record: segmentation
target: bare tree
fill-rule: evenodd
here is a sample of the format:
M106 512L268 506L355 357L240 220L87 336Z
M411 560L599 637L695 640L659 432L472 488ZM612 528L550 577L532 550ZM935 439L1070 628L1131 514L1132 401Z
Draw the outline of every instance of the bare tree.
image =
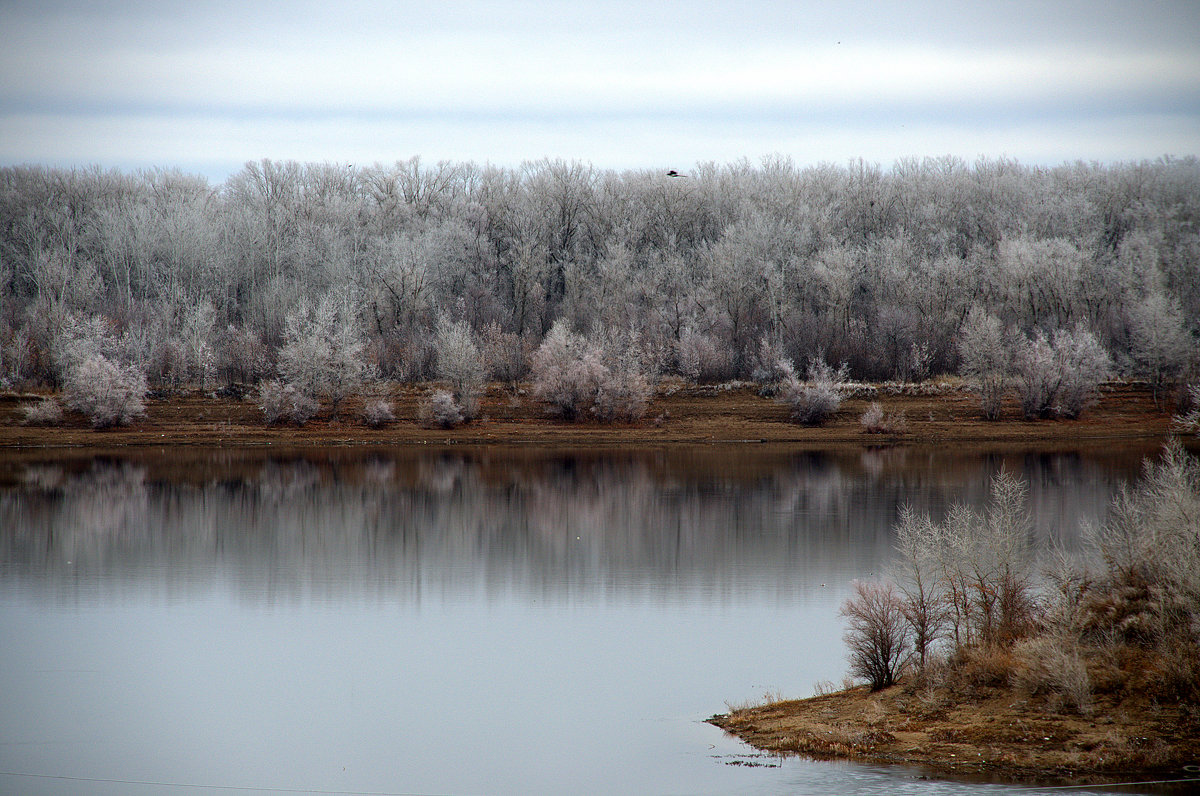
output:
M946 620L943 587L938 564L939 549L945 541L941 527L931 521L928 515L918 515L910 506L903 506L896 529L896 549L900 557L895 569L902 600L902 611L909 628L920 674L924 675L931 649L945 631Z
M841 605L840 614L849 621L844 638L849 650L850 670L852 675L865 678L869 681L871 690L876 691L892 686L911 655L911 644L908 637L902 602L891 583L854 581L854 594Z

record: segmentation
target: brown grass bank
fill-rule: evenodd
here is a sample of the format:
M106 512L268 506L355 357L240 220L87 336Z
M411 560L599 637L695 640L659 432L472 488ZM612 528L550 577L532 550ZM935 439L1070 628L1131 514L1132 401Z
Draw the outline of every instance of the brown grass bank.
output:
M362 401L346 400L336 420L325 410L302 428L290 425L267 426L252 398L239 399L194 389L156 395L146 401L146 416L126 427L94 431L82 416L69 414L56 426L22 425L21 407L42 396L15 392L0 394L0 447L117 447L147 445L221 445L488 444L601 445L758 442L810 445L848 445L982 443L1019 446L1068 444L1072 445L1160 439L1170 430L1171 414L1154 403L1149 391L1136 385L1114 384L1104 387L1099 404L1077 420L1021 420L1017 407L1009 406L1002 421L986 421L981 417L975 397L952 384L900 391L872 387L846 400L834 418L822 427L804 427L789 421L788 407L759 394L752 385L690 385L668 381L660 386L643 421L632 424L566 423L550 420L524 390L513 391L495 383L488 388L482 404L482 419L457 429L429 429L417 424L418 404L431 391L429 386L396 385L385 396L393 403L397 421L375 430L361 422ZM888 415L904 415L908 430L900 436L866 434L859 419L871 401L879 401Z
M709 721L762 751L782 755L799 754L820 759L845 759L914 766L945 775L1013 782L1092 784L1126 781L1193 780L1180 784L1181 792L1200 793L1200 714L1194 706L1161 703L1139 694L1097 695L1091 717L1059 711L1050 696L1025 694L1007 687L985 687L968 696L946 690L899 685L872 694L865 685L804 700L773 702L712 717Z

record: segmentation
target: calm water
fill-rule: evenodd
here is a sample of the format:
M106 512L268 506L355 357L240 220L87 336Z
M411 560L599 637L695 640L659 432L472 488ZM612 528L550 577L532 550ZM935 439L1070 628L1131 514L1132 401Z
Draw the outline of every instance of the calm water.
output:
M808 696L819 680L840 682L846 666L837 609L852 579L885 571L891 552L890 528L903 502L940 515L952 501L980 502L1000 466L1026 475L1039 535L1077 544L1079 520L1100 520L1117 485L1135 476L1144 450L1082 455L955 455L901 450L807 453L734 446L671 450L529 452L524 450L148 452L128 458L0 458L0 794L106 794L292 792L465 794L570 793L704 794L1021 792L1013 787L928 781L907 770L762 757L701 720L734 704L773 694Z

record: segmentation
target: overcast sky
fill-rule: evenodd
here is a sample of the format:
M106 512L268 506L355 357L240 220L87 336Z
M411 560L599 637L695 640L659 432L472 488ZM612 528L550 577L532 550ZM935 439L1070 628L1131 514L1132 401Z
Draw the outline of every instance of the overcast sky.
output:
M686 168L695 163L783 154L803 164L862 157L885 165L911 155L1012 156L1025 162L1051 164L1077 159L1108 161L1200 154L1200 2L846 2L550 1L266 3L0 1L0 163L91 164L120 167L175 166L221 180L248 160L264 158L365 164L407 158L467 160L507 165L547 156L588 161L602 168Z

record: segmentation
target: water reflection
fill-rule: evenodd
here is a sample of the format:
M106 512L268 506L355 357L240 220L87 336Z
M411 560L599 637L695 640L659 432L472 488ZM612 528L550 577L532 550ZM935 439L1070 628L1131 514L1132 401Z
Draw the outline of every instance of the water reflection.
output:
M6 579L55 590L125 588L207 589L226 582L248 599L367 596L414 602L432 591L440 595L531 594L550 599L590 599L617 590L650 590L660 594L725 601L750 591L796 596L830 578L855 577L882 569L891 553L891 525L904 502L939 516L953 501L982 502L992 473L1002 466L1022 473L1029 482L1031 506L1039 533L1073 545L1081 522L1100 519L1117 484L1135 475L1139 455L1089 456L1068 453L961 457L903 448L842 452L810 452L699 448L667 451L542 452L481 449L381 453L224 451L51 462L8 462L0 482L0 555Z
M1116 485L1135 474L1142 453L985 455L904 449L799 452L760 445L660 450L543 451L522 449L133 451L108 458L33 452L0 456L0 640L0 765L0 791L7 793L175 793L238 788L240 792L621 793L830 793L927 792L902 771L791 760L774 769L728 765L748 750L701 720L731 702L758 700L766 691L805 697L819 680L839 680L846 669L837 610L849 580L882 570L891 552L891 524L904 501L939 515L955 500L979 503L1000 466L1026 475L1039 534L1077 538L1078 520L1101 516ZM994 792L1002 788L943 782L936 793Z

